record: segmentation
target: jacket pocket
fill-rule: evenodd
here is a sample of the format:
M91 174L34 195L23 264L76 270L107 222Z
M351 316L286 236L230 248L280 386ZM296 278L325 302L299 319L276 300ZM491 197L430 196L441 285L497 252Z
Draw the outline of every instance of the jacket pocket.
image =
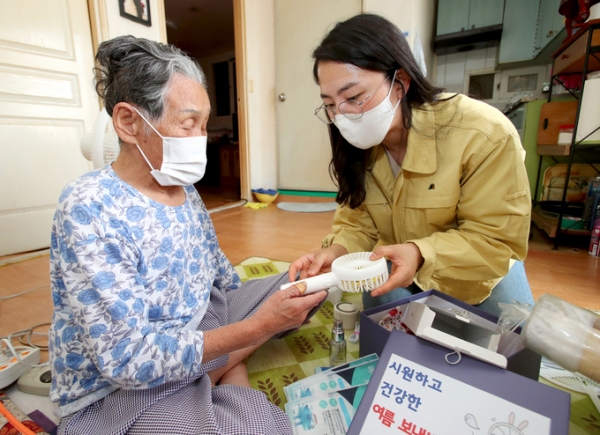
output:
M443 232L458 227L457 216L457 206L459 197L450 194L442 195L431 195L413 196L406 199L403 214L403 230L406 240L417 239L429 236L436 232Z
M521 191L514 193L505 195L504 199L506 200L504 201L510 201L523 197L527 195L527 188L526 188Z

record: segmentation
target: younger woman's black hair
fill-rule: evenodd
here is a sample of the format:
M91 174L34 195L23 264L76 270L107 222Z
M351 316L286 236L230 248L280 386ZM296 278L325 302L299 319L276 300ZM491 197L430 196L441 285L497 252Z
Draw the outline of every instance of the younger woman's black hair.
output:
M431 84L422 73L420 68L411 51L405 37L399 28L383 17L375 14L360 14L337 24L325 37L313 53L314 62L313 73L315 81L319 83L318 73L319 61L331 61L354 65L363 69L382 72L389 78L399 69L403 69L410 79L410 87L401 101L402 119L404 127L408 129L412 126L412 117L411 108L427 103L434 103L444 90ZM364 201L366 195L365 184L365 174L367 169L369 150L358 149L346 141L334 124L329 124L329 131L332 150L332 159L329 166L330 174L338 186L336 201L340 204L356 208Z

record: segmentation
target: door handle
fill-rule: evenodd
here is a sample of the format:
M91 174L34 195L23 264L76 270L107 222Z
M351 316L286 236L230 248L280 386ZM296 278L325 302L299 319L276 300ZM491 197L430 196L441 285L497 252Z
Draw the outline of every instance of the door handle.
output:
M281 102L284 102L286 99L286 95L284 93L280 93L278 97Z

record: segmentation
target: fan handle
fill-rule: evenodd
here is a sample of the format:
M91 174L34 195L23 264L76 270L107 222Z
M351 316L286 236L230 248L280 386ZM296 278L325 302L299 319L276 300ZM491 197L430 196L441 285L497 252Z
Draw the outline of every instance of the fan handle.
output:
M306 284L307 288L302 294L305 295L329 289L331 287L339 285L339 281L333 272L327 273L285 284L280 287L280 290L284 290L292 286L302 282Z

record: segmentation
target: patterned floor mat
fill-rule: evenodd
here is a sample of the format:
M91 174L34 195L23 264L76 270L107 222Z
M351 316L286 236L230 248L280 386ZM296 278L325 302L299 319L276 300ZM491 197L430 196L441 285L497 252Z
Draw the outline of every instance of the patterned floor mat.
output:
M251 357L248 363L248 369L250 382L253 387L264 392L274 404L283 409L286 402L283 387L315 373L315 368L327 366L329 358L328 342L331 336L331 327L333 323L333 306L330 302L326 302L307 324L303 325L298 331L280 340L271 340L259 348ZM258 257L254 257L240 263L235 268L243 282L252 279L259 279L287 271L290 263ZM359 357L359 344L352 344L347 340L354 331L346 330L347 348L347 362L353 361ZM362 308L362 294L343 293L343 301L351 302Z

